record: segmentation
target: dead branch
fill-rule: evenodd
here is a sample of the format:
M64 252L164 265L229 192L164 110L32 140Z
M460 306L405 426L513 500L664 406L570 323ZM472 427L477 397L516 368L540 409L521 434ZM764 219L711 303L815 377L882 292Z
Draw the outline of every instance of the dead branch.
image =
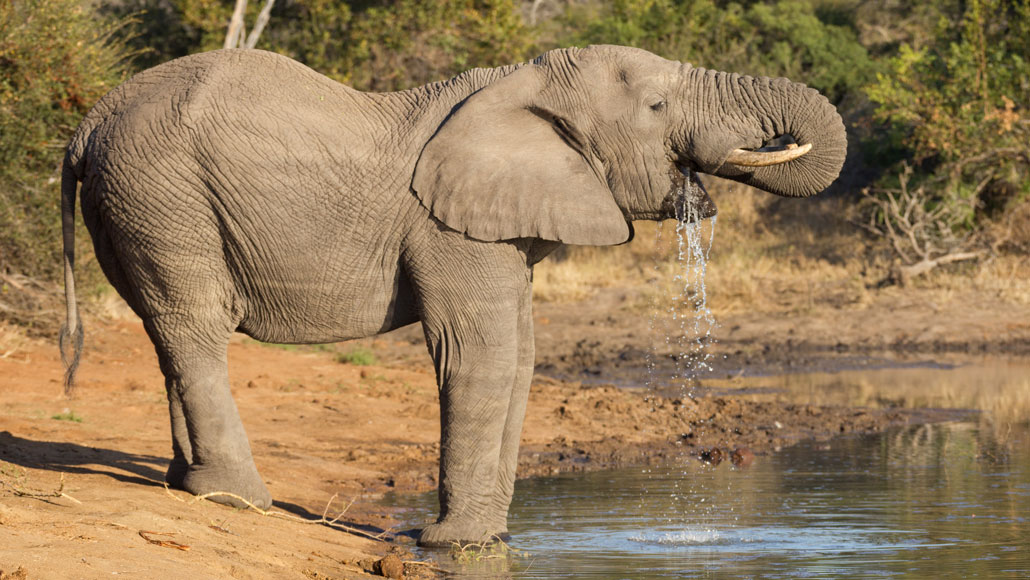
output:
M265 4L260 12L250 33L246 39L245 48L250 49L255 48L257 41L268 22L270 18L270 14L275 0L266 0Z
M166 483L164 487L167 494L177 501L185 503L194 503L214 497L222 496L235 499L244 504L250 510L267 517L274 517L306 524L320 524L372 539L381 541L388 534L389 529L378 534L372 534L337 522L353 504L355 500L353 499L332 519L328 518L329 509L340 494L334 494L328 502L321 518L316 520L308 519L275 510L265 510L258 507L248 500L238 495L228 492L217 491L195 496L190 500L184 500L174 495Z
M190 546L169 540L162 540L149 537L151 535L174 536L174 533L167 533L139 530L138 535L148 542L159 546L177 549L184 551L190 551Z
M982 252L968 250L973 241L972 233L963 231L960 225L966 201L933 198L927 191L924 184L913 190L908 185L913 170L906 163L898 177L898 188L868 188L862 191L865 205L869 208L867 221L855 224L863 229L885 240L900 263L894 270L889 280L902 285L938 266L954 262L980 258ZM979 193L990 183L991 177L985 177L978 182L967 203L976 203Z
M247 0L236 0L234 11L231 18L223 45L224 49L236 48L239 44L239 39L242 34L244 23L244 17L247 5Z
M62 497L81 505L82 502L64 492L64 475L62 472L59 487L51 491L46 491L29 489L17 484L5 480L0 477L0 488L7 489L15 496L41 499L52 498L60 498Z
M223 44L223 48L240 48L253 49L270 18L270 14L275 0L266 0L256 19L254 26L248 35L245 26L245 16L248 0L236 0L232 17L229 24Z
M982 256L982 252L958 252L936 258L932 260L924 260L915 264L907 266L899 266L893 275L896 282L901 286L905 286L909 284L913 278L925 273L940 265L962 261L977 259Z

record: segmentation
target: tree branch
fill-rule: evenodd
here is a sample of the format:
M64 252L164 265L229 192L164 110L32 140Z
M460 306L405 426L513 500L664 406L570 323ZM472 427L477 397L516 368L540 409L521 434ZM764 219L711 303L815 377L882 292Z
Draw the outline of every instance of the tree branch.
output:
M247 5L247 0L236 0L234 11L231 19L229 25L223 45L225 49L235 48L238 46L240 37L244 22L244 17Z
M251 49L255 48L257 41L270 18L270 14L275 0L266 0L265 4L260 12L250 33L247 37L244 48Z

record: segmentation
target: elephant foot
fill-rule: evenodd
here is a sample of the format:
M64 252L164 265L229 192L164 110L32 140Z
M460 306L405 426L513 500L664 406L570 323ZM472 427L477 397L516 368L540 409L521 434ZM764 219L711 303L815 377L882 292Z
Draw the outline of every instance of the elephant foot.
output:
M450 520L429 525L423 528L417 543L419 547L440 548L448 548L456 545L460 546L473 545L487 545L499 541L507 541L511 538L504 526L489 526L473 520Z
M185 490L184 482L189 468L189 464L184 458L178 457L174 457L171 461L165 475L165 481L170 488Z
M195 495L202 496L213 494L206 498L211 501L239 508L249 507L240 498L245 499L259 509L268 509L272 503L270 492L262 481L254 466L233 469L222 467L212 467L200 465L190 465L182 482L182 488Z

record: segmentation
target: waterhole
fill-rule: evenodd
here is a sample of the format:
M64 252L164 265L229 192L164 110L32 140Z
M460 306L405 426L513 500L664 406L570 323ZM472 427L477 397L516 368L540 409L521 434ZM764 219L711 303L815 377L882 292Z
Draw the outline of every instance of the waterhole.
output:
M573 474L518 481L509 519L512 554L460 562L445 551L425 554L464 577L559 578L857 578L880 577L943 578L1030 578L1030 428L1025 421L1030 414L1030 367L1026 362L988 359L923 368L786 375L719 384L720 394L731 394L735 388L753 391L749 396L850 405L980 408L977 420L914 426L877 435L804 443L759 457L749 468L738 469L726 462L714 467L684 456L664 466ZM408 526L419 527L436 517L436 494L388 497ZM769 392L753 393L760 382Z

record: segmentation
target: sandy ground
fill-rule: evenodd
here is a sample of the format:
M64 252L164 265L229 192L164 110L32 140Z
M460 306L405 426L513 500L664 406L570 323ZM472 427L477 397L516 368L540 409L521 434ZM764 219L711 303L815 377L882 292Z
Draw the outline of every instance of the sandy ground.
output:
M414 562L412 531L394 529L390 512L375 503L385 491L422 491L435 488L439 428L434 377L417 327L363 342L379 357L375 366L338 363L333 352L312 348L291 349L262 345L240 336L230 346L230 376L258 466L275 499L274 515L236 510L166 489L160 484L171 452L165 397L155 355L138 321L87 322L87 345L76 399L61 397L61 367L55 345L40 341L22 344L0 360L0 578L336 578L359 578L379 573L376 561L390 554L404 562L406 577L432 575L431 566ZM730 397L689 397L675 388L639 389L648 360L662 369L675 362L668 351L654 350L650 319L631 306L634 296L610 288L583 304L544 304L537 306L538 368L523 438L520 477L660 461L691 461L712 448L751 448L759 457L800 439L879 431L894 425L943 418L929 413L750 402ZM804 367L864 364L870 352L897 358L949 350L997 350L1030 353L1030 308L1017 305L1001 309L956 301L942 306L906 294L903 299L886 295L866 310L811 309L798 314L737 316L722 321L713 350L716 374L776 372ZM324 515L336 524L317 523Z

